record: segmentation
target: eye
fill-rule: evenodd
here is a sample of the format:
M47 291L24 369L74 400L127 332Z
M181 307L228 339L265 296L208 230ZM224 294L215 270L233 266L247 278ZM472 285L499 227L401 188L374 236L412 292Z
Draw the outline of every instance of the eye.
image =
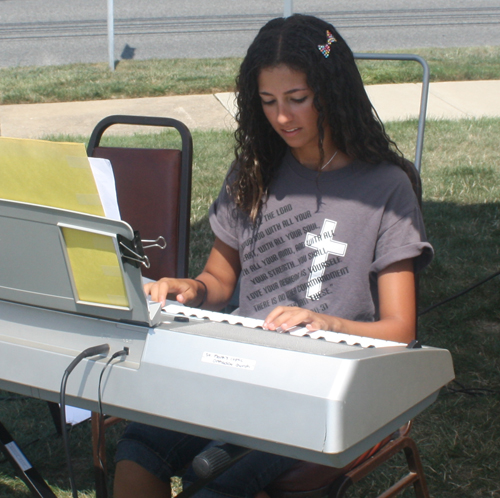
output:
M263 106L264 105L271 105L275 103L275 100L268 100L270 101L261 100Z
M305 102L307 98L307 96L304 96L304 97L296 99L291 99L294 103L298 103L299 104Z

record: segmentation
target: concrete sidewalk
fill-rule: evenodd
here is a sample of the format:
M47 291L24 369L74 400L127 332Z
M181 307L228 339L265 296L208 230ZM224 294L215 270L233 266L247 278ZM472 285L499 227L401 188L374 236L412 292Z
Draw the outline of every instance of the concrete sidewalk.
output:
M66 103L11 105L0 106L0 136L26 138L40 138L47 135L60 134L81 135L88 137L99 120L111 114L122 114L171 117L184 122L191 130L230 129L234 128L234 93L221 93L213 95L195 95L133 99L122 99ZM496 80L479 81L430 83L427 117L431 119L451 119L493 117L500 117L500 81ZM418 117L420 102L421 84L390 84L368 86L367 91L373 104L383 121L401 120ZM126 134L132 131L131 127L116 127L115 133Z

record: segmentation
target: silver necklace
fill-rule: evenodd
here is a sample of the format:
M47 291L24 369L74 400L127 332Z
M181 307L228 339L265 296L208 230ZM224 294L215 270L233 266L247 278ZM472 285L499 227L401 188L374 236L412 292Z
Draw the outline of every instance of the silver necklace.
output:
M338 153L338 148L331 157L320 169L320 171L321 171L331 163Z

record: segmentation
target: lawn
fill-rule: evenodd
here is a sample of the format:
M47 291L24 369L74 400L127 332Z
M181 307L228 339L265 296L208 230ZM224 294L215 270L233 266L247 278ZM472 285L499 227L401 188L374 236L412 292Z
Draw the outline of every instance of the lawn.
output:
M38 103L148 97L214 93L234 90L234 83L241 59L237 58L215 59L176 59L135 61L137 60L121 61L114 72L110 71L106 63L35 67L17 67L0 69L0 104ZM431 81L454 81L500 79L500 47L473 47L469 48L433 48L409 50L404 52L420 55L429 62ZM421 82L422 78L420 65L401 62L360 61L359 65L365 84Z
M421 453L431 495L437 498L476 498L500 496L498 473L500 466L500 399L500 283L497 277L469 292L421 315L419 331L423 344L449 349L453 356L457 381L444 388L437 402L415 419L413 434ZM428 236L436 251L435 260L420 278L420 312L424 311L499 270L500 262L500 151L498 145L500 118L456 121L429 121L427 125L422 170L424 198L423 208ZM70 497L61 440L57 437L45 402L0 393L0 418L57 494L62 497ZM225 172L232 158L232 136L225 131L197 132L193 133L194 153L191 256L190 272L194 277L201 269L212 241L207 219L207 209L217 193ZM82 497L94 497L89 424L85 423L73 428L70 436L78 484ZM387 129L408 157L413 157L416 128L416 121L388 123ZM18 498L31 496L26 488L14 475L9 465L3 462L0 466L0 497ZM401 462L396 461L351 495L361 497L372 496L379 487L401 472ZM109 139L112 143L123 140L130 144L151 146L174 140L170 134L163 134ZM112 461L115 443L122 427L118 425L107 434L108 460ZM85 137L50 137L80 141ZM410 490L402 496L414 496Z

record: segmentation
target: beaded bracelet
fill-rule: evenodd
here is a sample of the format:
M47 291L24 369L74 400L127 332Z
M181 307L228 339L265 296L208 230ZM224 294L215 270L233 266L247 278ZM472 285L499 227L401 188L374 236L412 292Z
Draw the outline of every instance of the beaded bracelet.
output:
M193 280L202 284L204 288L204 294L202 299L200 303L197 307L197 308L201 308L205 302L208 292L207 285L202 281L198 279L195 279Z

